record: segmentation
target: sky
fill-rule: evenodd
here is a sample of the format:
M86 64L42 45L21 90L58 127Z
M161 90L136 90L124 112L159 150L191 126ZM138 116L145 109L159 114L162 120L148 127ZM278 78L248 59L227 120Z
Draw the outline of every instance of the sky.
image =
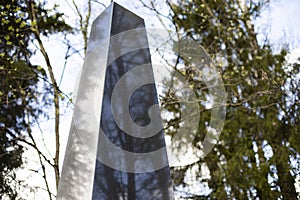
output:
M267 36L276 49L286 44L290 44L291 55L289 60L295 60L300 54L300 1L296 0L276 0L271 2L271 7L263 12L261 19L257 21L258 26L257 30L261 33L260 37L263 38ZM67 41L60 35L56 35L49 38L42 38L54 69L55 77L59 83L64 67L66 47L63 43ZM69 58L66 66L64 75L61 84L61 89L64 93L69 94L74 93L75 84L78 78L83 62L83 55L75 54ZM138 0L116 0L116 2L136 13L145 19L146 27L162 28L161 24L155 16L156 14L143 7ZM61 119L60 129L61 135L61 149L60 168L63 160L70 127L72 115L72 107L62 108L63 112ZM54 150L54 120L43 120L40 124L48 150L53 154ZM50 5L55 3L60 5L59 10L65 14L68 23L76 27L77 19L76 13L72 10L72 4L70 0L49 0ZM19 178L27 179L27 184L44 187L42 178L26 170L18 173ZM28 151L26 155L28 162L27 167L36 168L40 165L33 158L34 151ZM67 37L73 45L73 49L80 49L82 42L78 36ZM104 7L101 4L93 6L92 20L100 14ZM44 199L46 193L40 189L35 196L26 196L26 199ZM44 63L42 55L38 53L32 59L32 63ZM41 148L43 145L42 138L42 134L38 127L35 127L36 135L39 139ZM86 7L83 0L76 0L80 9L84 11ZM167 7L163 3L158 5L162 13L168 13ZM53 171L50 167L47 171L50 176L54 176ZM103 2L107 7L110 3L110 1L104 0ZM49 183L54 192L54 182ZM44 148L44 152L47 153L46 148Z

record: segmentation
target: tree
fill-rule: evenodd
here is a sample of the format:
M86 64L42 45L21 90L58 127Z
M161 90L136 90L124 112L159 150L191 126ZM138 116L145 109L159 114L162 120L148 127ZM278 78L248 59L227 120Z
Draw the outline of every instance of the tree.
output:
M175 185L186 188L184 197L194 199L276 199L280 198L287 199L297 199L298 195L295 188L295 179L299 173L299 143L297 139L300 135L299 126L299 77L299 63L288 64L286 60L288 49L283 49L278 53L274 52L267 39L259 44L253 21L259 17L262 9L268 5L269 1L249 1L242 6L242 1L235 0L231 1L219 1L190 0L192 1L167 1L171 12L169 17L178 32L183 34L186 39L201 44L213 59L222 76L228 96L227 103L227 115L224 128L219 140L211 152L205 157L190 165L181 167L173 167L172 172ZM183 123L188 124L188 120L182 122L178 113L180 113L179 105L170 89L166 89L162 102L163 109L173 114L173 118L165 121L168 128L165 133L173 137ZM179 71L189 82L195 93L199 97L199 101L208 101L209 93L205 83L198 81L197 74L188 67L193 63L179 56L177 63L182 63L186 66ZM203 140L206 134L210 118L210 111L206 110L205 104L198 103L200 109L198 133L192 145L201 150L196 144ZM198 169L193 175L197 183L203 185L207 184L209 188L209 194L202 194L197 191L188 191L189 183L185 182L188 172L194 167ZM203 176L203 168L208 168L209 176ZM172 66L177 70L176 65Z
M71 30L70 26L67 25L62 18L63 14L58 12L55 7L51 10L44 8L46 3L36 3L35 1L15 0L10 1L1 1L0 6L1 25L0 32L1 45L0 62L0 72L1 76L0 89L0 110L1 114L0 123L1 132L0 139L0 168L1 172L0 177L0 193L4 198L6 194L11 199L17 198L17 193L12 184L15 178L15 174L14 170L20 167L23 163L22 156L24 149L24 143L36 149L42 166L45 161L49 161L39 150L32 135L30 126L32 119L36 119L43 114L46 115L45 108L52 104L51 95L56 87L53 83L49 84L46 72L42 66L35 66L30 63L30 58L34 52L27 46L35 40L41 41L37 32L46 36L50 34ZM43 170L44 176L46 176L44 167Z

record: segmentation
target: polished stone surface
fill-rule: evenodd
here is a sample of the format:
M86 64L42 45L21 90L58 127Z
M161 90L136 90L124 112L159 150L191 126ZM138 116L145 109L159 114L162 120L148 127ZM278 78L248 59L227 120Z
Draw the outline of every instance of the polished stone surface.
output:
M101 200L127 199L132 200L138 199L151 200L164 200L173 199L173 193L172 184L166 151L162 125L153 73L144 20L116 3L112 3L93 23L88 45L88 51L81 75L72 122L57 199L68 199L82 200L86 199Z

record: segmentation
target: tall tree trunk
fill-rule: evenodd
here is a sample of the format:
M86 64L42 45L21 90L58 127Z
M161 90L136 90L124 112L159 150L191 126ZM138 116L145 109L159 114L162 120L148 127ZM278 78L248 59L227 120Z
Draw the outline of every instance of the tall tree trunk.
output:
M297 200L297 193L295 187L295 180L291 174L290 172L289 159L289 155L287 151L287 148L283 146L283 147L278 148L278 151L273 153L275 154L276 166L278 177L278 184L279 186L284 200Z

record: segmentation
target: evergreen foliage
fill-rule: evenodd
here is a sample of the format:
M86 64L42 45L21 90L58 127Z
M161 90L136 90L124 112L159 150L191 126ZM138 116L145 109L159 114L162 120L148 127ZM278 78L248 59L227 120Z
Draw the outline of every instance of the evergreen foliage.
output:
M258 35L254 26L254 20L259 17L262 9L268 5L268 1L249 1L243 6L239 0L214 0L210 1L197 0L169 2L172 20L178 31L189 39L202 45L213 59L222 77L227 94L227 113L224 128L219 140L213 149L206 157L191 165L184 167L173 167L172 172L174 182L177 186L181 186L187 190L190 186L187 181L188 171L194 167L199 167L194 178L198 184L208 185L209 194L198 191L187 192L183 196L192 199L296 199L298 195L295 188L295 180L299 175L300 160L299 155L300 146L299 113L300 109L299 105L300 93L299 73L300 67L299 62L288 64L286 60L288 49L283 49L278 53L274 52L268 40L258 43ZM170 103L170 99L174 98L171 92L166 89L163 101L163 108L173 114L173 118L165 121L170 128L166 130L167 134L174 136L180 125L180 119L178 103ZM186 67L182 74L190 83L195 92L203 101L207 101L209 92L204 82L199 82L191 77L195 75ZM201 111L198 131L193 146L204 139L206 129L210 119L210 110L205 110L205 104L199 104ZM204 166L208 168L209 177L203 175ZM188 66L189 62L181 58L180 62ZM188 119L182 123L189 123Z

